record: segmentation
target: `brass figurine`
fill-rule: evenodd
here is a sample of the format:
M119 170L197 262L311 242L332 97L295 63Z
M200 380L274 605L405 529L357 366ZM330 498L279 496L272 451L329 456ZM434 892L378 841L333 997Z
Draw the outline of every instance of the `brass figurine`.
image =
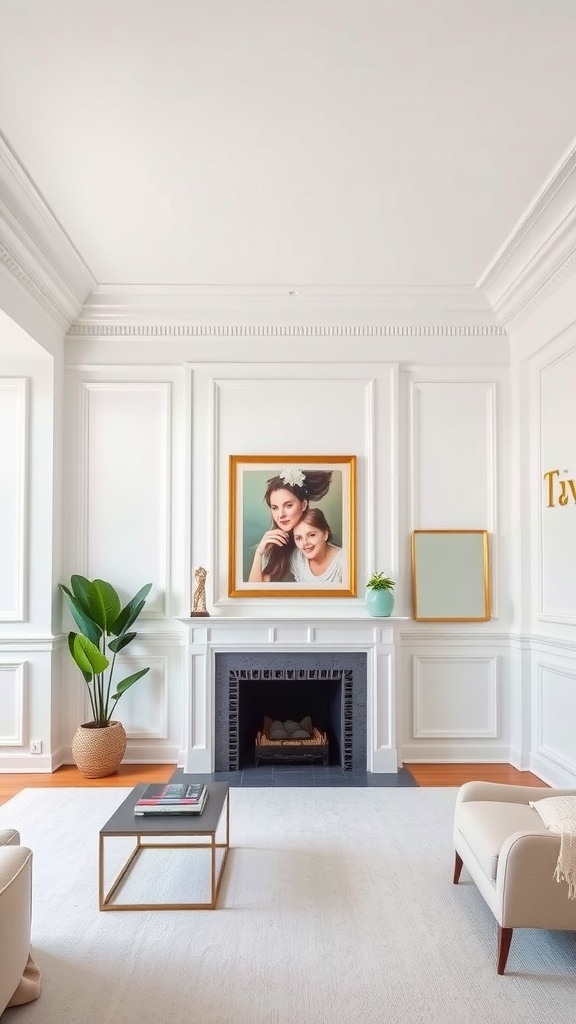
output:
M206 608L206 595L205 584L208 573L206 569L202 567L198 567L194 572L195 588L193 598L193 608L191 612L191 617L205 617L210 615Z

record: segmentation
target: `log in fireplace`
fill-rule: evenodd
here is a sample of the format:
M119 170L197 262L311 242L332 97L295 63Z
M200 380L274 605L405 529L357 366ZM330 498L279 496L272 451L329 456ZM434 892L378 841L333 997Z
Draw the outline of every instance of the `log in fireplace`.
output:
M329 746L327 734L313 725L311 717L307 716L299 722L289 719L284 722L265 716L262 729L256 734L255 747L255 766L261 764L320 763L329 765Z

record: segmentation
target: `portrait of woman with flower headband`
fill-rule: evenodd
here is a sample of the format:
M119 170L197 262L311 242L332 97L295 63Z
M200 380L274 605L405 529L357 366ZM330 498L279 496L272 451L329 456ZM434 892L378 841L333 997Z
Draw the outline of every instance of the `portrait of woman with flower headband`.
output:
M294 536L294 528L300 523L313 502L318 502L327 495L333 478L333 471L319 470L303 470L293 465L281 469L267 480L264 499L270 510L272 524L262 535L256 547L248 578L250 583L309 582L317 576L319 582L324 582L324 572L341 549L334 545L328 550L328 540L324 541L324 534L331 534L324 517L325 528L320 539L321 547L315 547L313 555L320 556L320 561L311 561L307 554L311 549L309 544L306 551L297 548ZM327 576L328 582L342 582L341 556L338 560L340 572ZM310 533L310 527L301 533Z

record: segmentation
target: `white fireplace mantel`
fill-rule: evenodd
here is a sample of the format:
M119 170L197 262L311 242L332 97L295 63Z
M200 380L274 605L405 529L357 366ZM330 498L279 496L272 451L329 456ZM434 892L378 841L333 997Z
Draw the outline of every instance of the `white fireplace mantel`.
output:
M316 617L308 615L302 618L201 616L180 619L187 629L187 668L185 740L183 755L184 771L192 773L209 773L214 771L215 755L215 700L214 696L215 654L222 652L346 652L361 652L367 654L367 770L374 773L396 773L398 769L396 738L396 663L397 629L408 617L377 618L366 616L334 617Z

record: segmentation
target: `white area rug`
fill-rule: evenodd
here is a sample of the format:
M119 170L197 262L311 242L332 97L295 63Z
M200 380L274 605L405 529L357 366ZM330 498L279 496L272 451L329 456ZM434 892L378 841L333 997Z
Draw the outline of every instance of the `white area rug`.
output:
M5 1012L1 1024L189 1024L425 1024L528 1024L573 1020L576 995L576 935L519 930L514 934L506 976L496 976L496 924L468 876L457 888L452 883L453 854L451 836L455 789L231 789L231 849L217 911L98 912L97 905L97 832L130 790L104 789L27 789L0 808L0 826L16 827L34 852L33 953L43 973L43 992L37 1003ZM165 884L192 884L202 853L162 852L161 866L152 868L149 850L133 883L155 897Z

